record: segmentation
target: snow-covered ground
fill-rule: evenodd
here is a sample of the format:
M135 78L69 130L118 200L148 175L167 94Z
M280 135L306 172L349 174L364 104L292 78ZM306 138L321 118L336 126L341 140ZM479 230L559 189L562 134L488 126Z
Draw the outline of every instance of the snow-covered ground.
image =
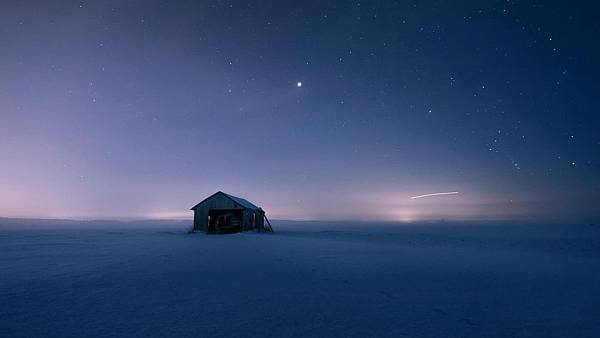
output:
M421 225L351 224L274 222L275 234L248 233L228 235L185 234L188 224L184 222L52 222L0 220L0 337L393 337L600 337L600 227L591 225Z

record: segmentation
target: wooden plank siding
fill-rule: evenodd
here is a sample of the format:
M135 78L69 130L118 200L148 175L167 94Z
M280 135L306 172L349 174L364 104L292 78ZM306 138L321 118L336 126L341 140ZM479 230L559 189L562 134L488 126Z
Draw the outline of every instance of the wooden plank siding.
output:
M208 216L209 210L214 209L244 209L235 203L224 195L220 194L215 194L194 208L194 231L206 231L208 226Z

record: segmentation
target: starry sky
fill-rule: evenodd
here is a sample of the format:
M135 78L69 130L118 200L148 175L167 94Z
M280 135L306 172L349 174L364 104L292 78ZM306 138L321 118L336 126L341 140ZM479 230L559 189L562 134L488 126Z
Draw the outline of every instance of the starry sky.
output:
M190 207L217 190L244 197L264 208L273 219L350 219L391 221L462 220L594 221L600 219L600 116L599 112L600 8L591 1L101 1L3 1L0 17L0 216L13 217L120 218L191 218ZM439 192L459 193L413 199L409 197Z

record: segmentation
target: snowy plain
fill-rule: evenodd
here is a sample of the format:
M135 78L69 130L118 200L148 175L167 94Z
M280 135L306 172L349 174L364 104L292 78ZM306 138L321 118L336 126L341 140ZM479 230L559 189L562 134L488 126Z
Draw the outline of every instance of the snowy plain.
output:
M275 234L246 233L229 235L186 234L190 221L97 222L23 220L0 219L0 337L600 337L600 225L470 224L391 224L304 222L274 222Z

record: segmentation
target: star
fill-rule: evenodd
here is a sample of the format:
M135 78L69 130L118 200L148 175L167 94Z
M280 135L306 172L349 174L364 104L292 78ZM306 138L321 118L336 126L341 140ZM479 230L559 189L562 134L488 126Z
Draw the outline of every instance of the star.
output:
M298 81L300 82L297 82L297 85L296 83L297 87L302 87L302 82Z

